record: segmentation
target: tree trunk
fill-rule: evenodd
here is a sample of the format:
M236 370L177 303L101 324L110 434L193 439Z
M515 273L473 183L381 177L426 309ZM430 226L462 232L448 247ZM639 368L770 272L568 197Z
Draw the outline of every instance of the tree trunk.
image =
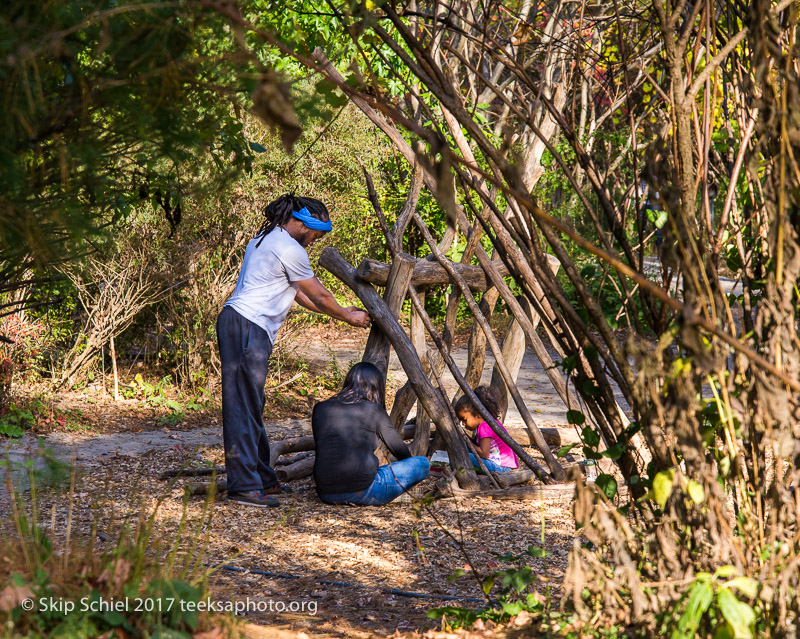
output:
M430 420L421 404L418 401L415 425L415 432L411 448L412 455L426 455L430 441ZM423 364L427 361L429 365L433 362L427 356L427 343L424 325L419 315L412 306L411 313L411 340L417 354ZM418 294L424 305L424 290Z

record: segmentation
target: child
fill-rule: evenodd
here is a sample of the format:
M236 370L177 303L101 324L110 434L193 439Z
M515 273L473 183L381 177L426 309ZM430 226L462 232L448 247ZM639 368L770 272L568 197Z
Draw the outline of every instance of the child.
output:
M516 455L507 444L500 439L480 415L468 397L462 396L455 405L455 412L459 419L467 430L475 431L472 438L487 469L493 472L504 473L516 469L518 465L518 460ZM496 391L491 386L481 386L474 389L475 394L487 410L496 418L500 415L500 402ZM475 467L480 467L474 454L470 452L470 458ZM503 425L496 419L497 426L505 430Z

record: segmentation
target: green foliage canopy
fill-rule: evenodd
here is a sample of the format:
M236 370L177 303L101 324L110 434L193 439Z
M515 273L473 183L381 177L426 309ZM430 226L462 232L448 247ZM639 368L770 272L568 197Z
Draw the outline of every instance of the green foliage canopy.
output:
M78 242L97 239L105 229L126 216L134 203L150 197L173 224L179 222L183 197L202 188L209 189L220 179L249 165L250 153L238 116L236 79L252 62L236 54L223 19L215 12L201 10L191 3L97 0L92 2L28 0L13 0L0 16L0 92L3 102L0 112L0 266L4 282L12 281L28 268L54 263L87 248ZM211 161L212 177L201 184L194 179L202 165Z

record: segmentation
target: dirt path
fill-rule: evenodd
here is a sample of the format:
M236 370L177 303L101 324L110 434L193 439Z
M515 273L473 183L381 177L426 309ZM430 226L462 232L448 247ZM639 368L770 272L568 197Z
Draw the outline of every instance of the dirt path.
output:
M234 570L220 570L212 579L212 600L250 602L251 610L243 615L250 622L304 632L315 637L375 637L433 629L440 625L425 616L430 608L447 605L480 607L482 598L478 580L469 577L470 563L482 577L509 566L499 563L497 554L523 552L531 545L540 546L543 527L547 560L528 559L544 598L548 586L561 583L573 534L569 496L560 495L534 501L442 500L421 511L407 501L378 508L329 507L317 499L311 478L293 483L294 493L281 498L281 508L264 510L232 505L220 500L214 507L213 528L204 562L210 566L226 563ZM163 500L156 516L156 533L170 539L180 525L185 481L163 482L156 477L164 469L204 463L223 464L223 451L217 430L206 428L187 432L116 434L90 438L49 437L49 442L59 454L80 450L76 457L81 473L74 498L75 530L89 530L96 511L119 518L142 507L150 511L159 499ZM67 512L67 498L43 492L42 512ZM202 520L204 500L196 496L188 501L189 520ZM302 431L302 424L278 423L272 425L290 436ZM197 535L192 524L183 533L186 545L191 545ZM457 569L467 570L467 576L453 582L447 578Z

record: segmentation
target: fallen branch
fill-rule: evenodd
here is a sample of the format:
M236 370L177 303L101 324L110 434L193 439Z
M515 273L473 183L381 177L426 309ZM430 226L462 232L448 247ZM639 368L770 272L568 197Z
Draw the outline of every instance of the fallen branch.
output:
M312 474L315 461L315 456L310 456L292 464L281 466L275 469L276 476L280 482L285 482L304 478Z
M225 467L221 466L217 466L213 467L168 469L159 474L158 479L163 481L169 479L179 476L193 477L198 476L217 475L226 473Z
M435 262L419 259L414 263L411 284L415 286L440 285L449 285L454 282L442 266ZM357 269L358 276L371 283L382 286L387 284L392 265L369 258L360 263ZM459 263L453 263L453 268L462 275L472 291L485 291L492 285L481 266ZM501 276L508 276L508 270L504 263L498 260L493 263L494 267Z
M288 453L303 451L310 451L315 450L315 444L313 436L303 436L301 437L291 438L274 442L270 445L270 456L269 465L274 468L279 456Z
M186 485L186 489L188 490L190 495L207 495L213 487L215 494L220 494L227 491L227 482L224 480L218 480L215 482L192 482Z
M306 451L287 457L283 458L279 458L276 462L276 466L280 466L282 465L286 466L290 465L314 455L314 451Z

